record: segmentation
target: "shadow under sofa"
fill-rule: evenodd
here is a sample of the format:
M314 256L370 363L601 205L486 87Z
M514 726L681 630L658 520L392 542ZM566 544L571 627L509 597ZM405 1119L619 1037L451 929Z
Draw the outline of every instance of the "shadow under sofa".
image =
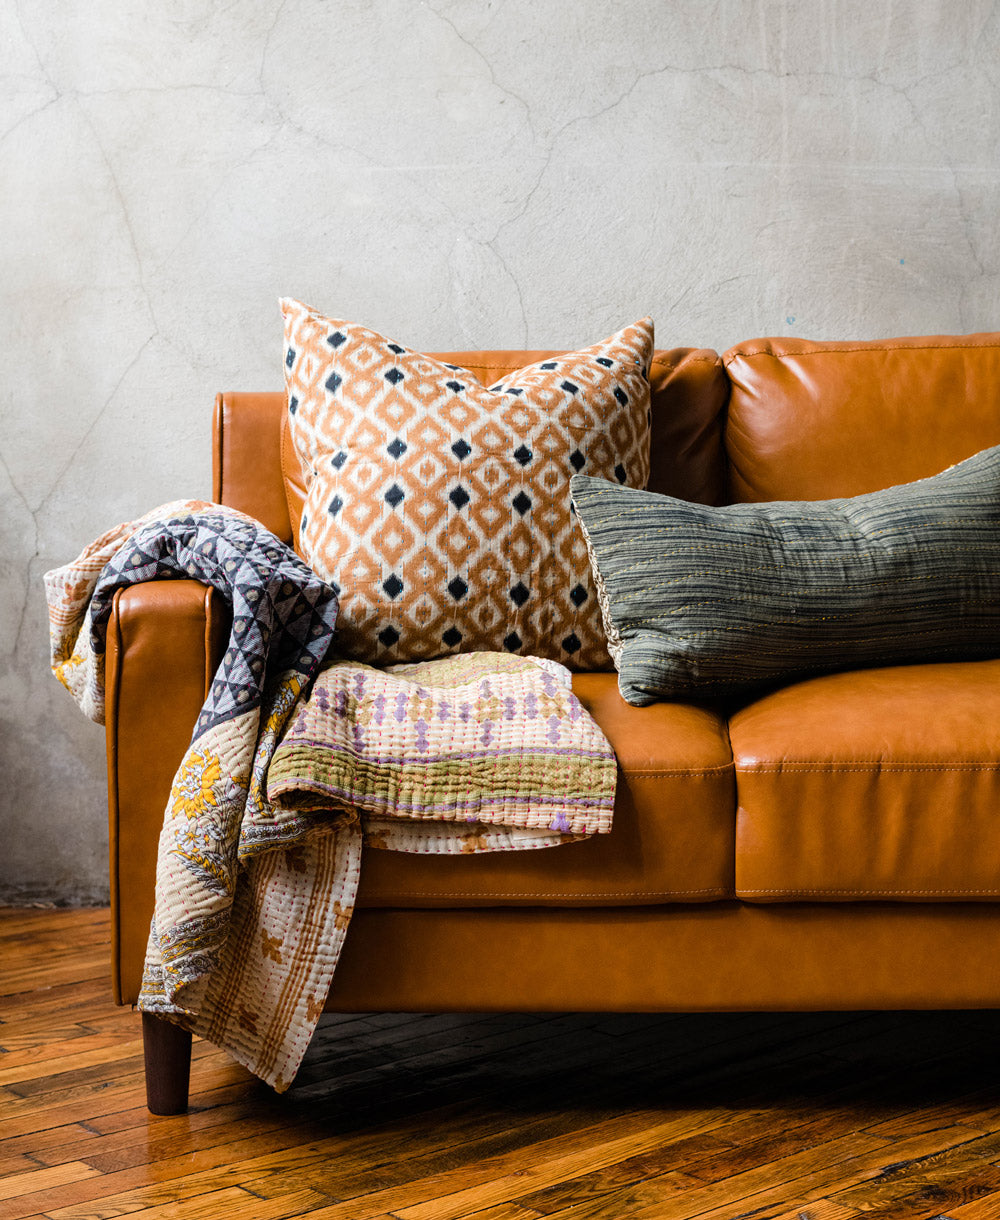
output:
M1000 659L912 665L826 675L783 687L742 706L664 702L641 708L623 702L613 673L574 674L574 690L605 732L619 760L613 833L548 851L440 857L366 851L356 912L327 1002L328 1011L693 1011L975 1008L1000 1001ZM652 489L707 504L848 496L928 476L1000 440L1000 334L840 343L763 339L718 354L705 350L657 351L652 368ZM152 909L157 843L169 789L228 635L227 615L216 594L193 581L165 581L120 590L108 632L107 715L114 989L118 1004L136 1003ZM295 539L303 491L288 440L284 393L220 395L214 417L214 499L255 516L286 542ZM190 1034L144 1013L149 1104L154 1113L177 1113L187 1106ZM445 353L488 384L553 352Z

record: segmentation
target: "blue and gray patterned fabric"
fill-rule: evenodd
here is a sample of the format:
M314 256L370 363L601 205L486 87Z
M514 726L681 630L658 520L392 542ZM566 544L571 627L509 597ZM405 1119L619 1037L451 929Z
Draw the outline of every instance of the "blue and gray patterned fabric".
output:
M581 475L572 478L572 498L588 544L606 630L623 697L635 706L661 699L742 694L816 673L927 660L974 659L1000 655L1000 446L982 452L934 477L849 499L703 506Z
M150 580L184 578L199 580L219 593L233 613L230 640L194 729L193 740L218 723L259 706L268 677L291 669L310 679L329 648L339 607L334 591L270 531L251 518L227 508L207 506L201 510L182 513L168 520L157 519L134 532L106 564L91 598L89 619L92 648L96 654L104 652L106 628L116 590Z

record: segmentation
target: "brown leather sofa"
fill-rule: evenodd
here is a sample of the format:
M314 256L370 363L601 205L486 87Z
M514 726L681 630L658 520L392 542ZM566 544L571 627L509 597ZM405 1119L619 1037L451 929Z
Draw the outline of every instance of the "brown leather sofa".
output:
M366 853L358 905L327 1005L329 1011L592 1010L629 1011L896 1009L992 1007L1000 997L1000 659L840 673L796 683L741 707L663 703L634 709L620 699L613 672L577 675L573 687L608 736L621 766L612 835L544 852L446 857ZM708 503L850 496L926 476L1000 441L1000 334L841 343L764 339L725 353L685 349L659 352L653 364L653 489ZM108 648L108 746L115 996L121 1005L136 1001L151 910L157 838L171 779L188 741L229 625L215 595L191 581L139 585L118 594ZM293 538L301 492L283 434L283 393L220 395L214 421L214 498L256 516L286 541ZM186 1106L186 1035L148 1016L144 1020L151 1107L168 1113ZM447 353L489 384L544 353Z

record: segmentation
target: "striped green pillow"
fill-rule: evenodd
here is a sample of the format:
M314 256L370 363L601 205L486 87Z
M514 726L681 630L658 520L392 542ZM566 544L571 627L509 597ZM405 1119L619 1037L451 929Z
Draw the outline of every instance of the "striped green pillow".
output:
M984 451L934 477L849 499L705 506L584 476L573 477L570 490L587 542L611 654L618 669L621 694L630 704L645 705L660 699L738 694L821 672L926 660L1000 656L1000 446Z

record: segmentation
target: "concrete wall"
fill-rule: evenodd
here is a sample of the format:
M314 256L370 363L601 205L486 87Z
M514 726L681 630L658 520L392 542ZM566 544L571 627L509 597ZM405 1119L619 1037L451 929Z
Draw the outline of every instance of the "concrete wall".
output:
M216 389L281 387L278 294L291 294L425 348L584 345L649 311L661 345L725 346L767 333L839 338L1000 329L1000 92L1000 6L987 0L398 0L15 0L0 7L0 301L3 395L0 434L0 900L96 901L107 897L103 739L49 675L41 575L109 526L171 498L210 493L208 416Z

